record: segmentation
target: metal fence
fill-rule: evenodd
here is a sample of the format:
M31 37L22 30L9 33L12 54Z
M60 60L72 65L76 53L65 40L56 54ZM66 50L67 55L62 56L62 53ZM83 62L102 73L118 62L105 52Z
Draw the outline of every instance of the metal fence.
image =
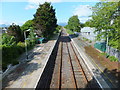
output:
M103 39L100 41L96 41L95 40L95 38L97 34L97 32L95 35L94 31L95 29L94 28L86 27L84 28L82 28L81 31L80 36L84 37L93 41L95 41L95 44L94 43L94 47L104 52L107 52L110 56L114 56L119 59L120 62L120 51L112 47L108 46L106 47L105 43L101 43L106 41L103 40Z

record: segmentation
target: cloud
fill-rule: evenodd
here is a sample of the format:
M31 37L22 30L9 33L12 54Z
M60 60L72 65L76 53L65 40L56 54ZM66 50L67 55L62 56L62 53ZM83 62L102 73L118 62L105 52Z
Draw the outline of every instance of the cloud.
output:
M43 4L45 2L49 2L53 3L62 2L61 0L29 0L27 1L31 4L37 4L35 5Z
M24 21L20 21L18 22L14 21L10 22L5 20L0 20L0 24L12 25L10 24L14 23L21 26L22 25L26 22Z
M88 20L93 18L90 17L79 17L80 22L84 23Z
M31 9L37 8L39 4L44 4L42 3L49 2L54 3L61 2L61 0L28 0L28 4L29 3L25 8L26 10Z
M37 8L37 6L32 4L28 4L25 8L26 10L31 9Z
M81 5L77 7L76 7L74 11L73 10L73 15L78 15L79 17L83 17L92 15L92 10L90 8L92 7L88 5Z
M0 20L0 24L9 24L11 23L4 20Z
M80 20L80 22L84 23L88 20L92 18L88 16L92 15L92 13L91 6L89 5L80 5L76 7L75 8L73 12L73 15L78 15L78 16Z

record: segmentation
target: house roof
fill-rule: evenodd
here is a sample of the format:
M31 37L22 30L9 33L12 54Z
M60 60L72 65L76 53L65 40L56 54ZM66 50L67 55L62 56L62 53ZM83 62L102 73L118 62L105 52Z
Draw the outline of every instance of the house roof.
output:
M81 29L81 32L94 32L95 28L85 27Z

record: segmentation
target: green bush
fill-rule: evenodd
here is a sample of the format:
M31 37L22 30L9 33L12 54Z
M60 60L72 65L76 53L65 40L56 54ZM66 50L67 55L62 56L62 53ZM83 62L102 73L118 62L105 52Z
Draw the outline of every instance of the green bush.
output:
M83 38L84 41L88 41L90 40L84 37Z
M17 45L17 47L19 54L23 54L21 53L25 52L25 43L23 42L18 42Z
M89 42L90 43L92 43L91 39Z
M3 70L4 70L8 67L6 66L10 64L14 65L19 63L17 60L18 57L24 52L25 52L25 43L23 42L18 42L17 44L13 45L7 45L5 44L0 46L1 48L2 46L2 62ZM28 41L27 39L27 47L28 49L32 49L35 44L35 40L30 40Z
M63 26L60 26L58 25L55 30L54 33L55 34L59 33L62 27Z
M89 41L89 39L85 39L85 41Z
M18 63L19 62L15 59L19 56L19 53L16 45L12 45L10 46L6 45L2 45L2 63L3 69L6 69L7 67L7 65L12 64L14 65Z
M12 45L16 44L15 39L15 37L14 36L10 36L5 33L3 34L2 35L2 44L11 45Z
M68 29L67 28L67 33L70 34L74 34L74 32Z
M110 56L106 53L100 53L100 56L104 56L107 57Z
M110 61L119 61L117 60L119 59L114 56L109 56L108 59L109 57Z
M28 49L34 48L32 47L35 45L35 41L37 40L32 39L34 40L26 40L27 46Z

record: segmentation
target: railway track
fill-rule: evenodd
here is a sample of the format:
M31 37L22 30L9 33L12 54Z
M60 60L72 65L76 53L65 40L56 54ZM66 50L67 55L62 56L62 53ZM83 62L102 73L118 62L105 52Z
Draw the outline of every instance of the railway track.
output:
M49 66L48 64L49 67L46 67L46 73L44 72L45 73L42 77L36 89L41 88L60 88L58 89L67 88L77 88L75 89L84 88L97 88L99 87L95 81L94 81L90 75L90 73L88 72L86 67L80 63L80 58L82 61L82 58L80 57L78 57L78 55L77 51L71 41L66 32L63 30L59 39L57 43L56 49L52 52L54 53L50 58L49 63L48 61ZM54 56L55 52L57 54ZM55 57L56 58L53 58L51 57ZM51 65L50 63L51 61Z

